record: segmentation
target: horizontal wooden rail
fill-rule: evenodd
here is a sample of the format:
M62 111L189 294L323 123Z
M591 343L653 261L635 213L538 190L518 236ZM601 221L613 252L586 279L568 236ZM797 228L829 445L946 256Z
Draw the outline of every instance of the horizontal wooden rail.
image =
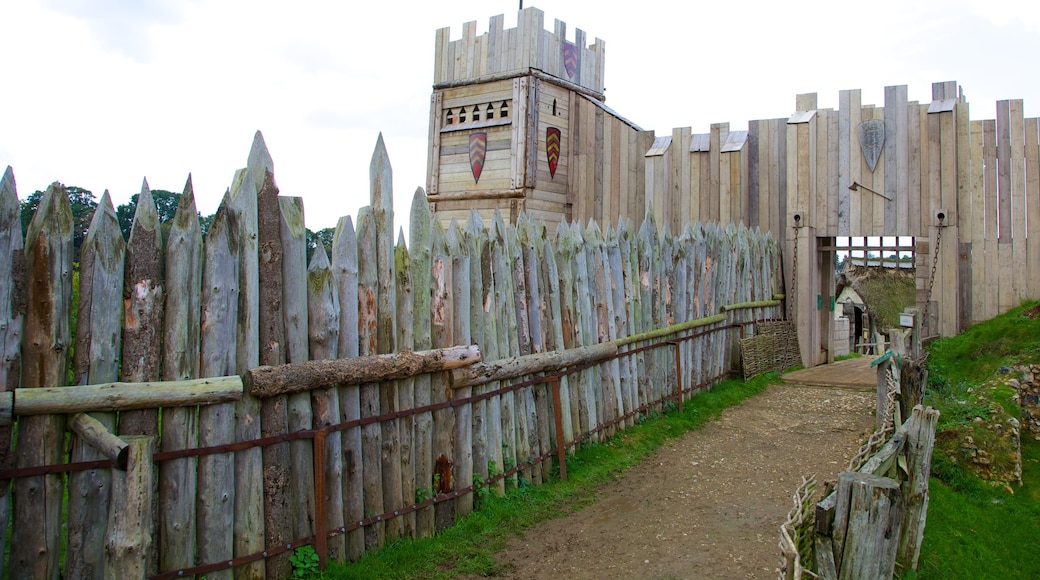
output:
M655 330L629 336L611 341L619 347L635 343L671 335L688 330L717 323L726 321L727 317L725 313L692 320Z
M466 368L453 371L450 376L453 388L473 387L495 381L505 380L542 372L551 372L577 365L593 363L614 357L620 348L631 344L668 336L701 327L726 321L727 317L725 312L737 310L779 306L782 302L778 299L737 303L721 307L722 313L712 316L692 320L663 328L613 340L595 345L545 353L540 353L476 364Z
M420 374L451 370L481 362L482 356L477 345L469 345L423 351L398 353L329 360L315 360L285 365L260 367L248 370L244 377L246 392L261 398L341 385L350 385L402 379Z
M505 189L503 190L468 191L431 194L427 195L427 201L431 202L450 201L466 201L490 199L519 199L525 197L526 193L526 189Z
M742 309L764 308L765 307L779 306L782 302L776 298L772 300L766 300L738 303L730 305L724 305L719 309L724 312Z
M450 375L452 388L461 388L479 385L494 381L505 380L541 372L551 372L575 365L590 363L610 358L617 353L618 345L612 342L606 342L595 345L545 353L540 353L483 363L455 370Z
M241 399L243 388L242 380L238 375L178 381L134 383L120 382L94 385L38 388L18 388L12 392L0 393L0 417L76 413L80 412L121 411L139 409L204 405Z

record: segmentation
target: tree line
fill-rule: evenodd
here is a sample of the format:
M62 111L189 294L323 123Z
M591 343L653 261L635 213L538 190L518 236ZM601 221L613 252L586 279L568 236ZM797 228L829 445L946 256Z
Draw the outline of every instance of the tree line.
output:
M76 186L67 186L72 211L74 228L74 255L78 261L79 249L88 229L98 203L92 191ZM169 229L168 222L174 218L182 194L165 190L156 189L151 191L161 225L162 236L164 243ZM128 241L140 194L133 194L128 202L117 206L116 213L123 237ZM318 243L323 244L326 252L330 252L335 229L330 227L315 232L306 228L307 256L308 263L314 249L318 248ZM20 219L24 236L29 224L43 197L44 191L37 190L20 203ZM204 216L198 213L203 236L205 236L216 214Z

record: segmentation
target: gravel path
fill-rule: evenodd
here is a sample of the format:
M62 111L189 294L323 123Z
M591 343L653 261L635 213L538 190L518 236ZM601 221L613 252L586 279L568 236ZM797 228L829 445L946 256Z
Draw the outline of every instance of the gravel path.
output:
M664 445L641 463L601 489L596 503L568 516L540 524L513 541L496 559L505 566L504 578L776 578L779 566L778 529L793 505L791 497L805 475L815 474L819 483L835 479L873 427L873 393L847 389L776 385L722 414L721 418Z

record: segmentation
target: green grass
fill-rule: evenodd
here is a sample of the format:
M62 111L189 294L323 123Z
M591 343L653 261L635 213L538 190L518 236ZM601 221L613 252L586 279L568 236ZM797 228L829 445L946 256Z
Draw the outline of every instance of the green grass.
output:
M851 352L844 355L839 355L834 357L834 361L837 362L854 359L861 358L863 354L856 352Z
M909 579L955 578L983 578L1004 579L1040 577L1040 560L1033 552L1040 536L1040 443L1027 434L1022 438L1023 484L1011 493L975 477L953 452L937 443L933 457L928 516L918 571L902 576ZM1003 411L1020 417L1021 410L1010 401L1012 391L1007 387L979 388L1004 366L1033 362L1040 360L1040 320L1033 320L1026 312L1038 303L1031 302L991 320L978 324L959 336L937 341L929 346L929 388L924 401L940 411L937 441L943 439L943 431L959 436L971 427L974 416L986 416L995 404Z
M918 572L904 575L906 579L943 579L947 578L998 579L1028 579L1040 577L1040 558L1036 557L1035 548L1040 537L1040 442L1023 440L1023 477L1025 484L1012 495L972 477L962 467L942 458L933 458L933 477L930 483L930 501L923 545Z
M780 381L773 372L747 382L732 380L724 382L686 402L681 414L673 410L646 421L602 443L584 446L567 461L568 481L555 480L540 486L524 486L503 497L487 498L479 508L442 533L432 538L399 541L352 564L331 564L321 577L331 579L371 579L450 578L463 574L491 576L507 572L495 560L495 553L505 547L508 541L536 523L561 516L593 503L601 485L617 477L668 440L696 429L719 415L721 411L765 390L768 385Z

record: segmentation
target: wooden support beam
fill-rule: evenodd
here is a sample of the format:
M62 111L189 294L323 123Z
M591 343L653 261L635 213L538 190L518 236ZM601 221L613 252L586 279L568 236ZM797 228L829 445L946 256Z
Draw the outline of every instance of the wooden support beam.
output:
M178 381L135 383L117 382L97 385L20 389L16 389L13 399L0 399L0 417L12 414L17 416L38 415L53 415L83 412L114 411L204 405L222 402L240 400L243 391L242 380L238 375ZM10 414L4 407L8 404L13 405Z
M561 351L534 354L475 365L453 371L451 375L452 388L472 387L490 382L510 379L542 372L551 372L571 366L599 361L612 357L616 354L618 346L611 341L590 346L582 347Z
M112 506L109 517L104 578L146 578L148 555L152 542L151 530L153 519L153 471L152 450L155 444L155 436L127 436L126 440L130 447L128 467L125 473L114 473L112 480Z
M98 420L84 413L78 413L69 419L67 426L69 430L77 435L85 443L111 460L117 469L126 470L129 450L128 444L114 435Z
M470 345L415 352L364 356L355 358L328 360L316 360L273 367L269 366L250 369L244 377L247 392L253 396L264 398L282 394L305 391L320 388L328 388L339 385L352 385L401 379L420 374L451 370L470 365L482 361L482 356L478 346Z

